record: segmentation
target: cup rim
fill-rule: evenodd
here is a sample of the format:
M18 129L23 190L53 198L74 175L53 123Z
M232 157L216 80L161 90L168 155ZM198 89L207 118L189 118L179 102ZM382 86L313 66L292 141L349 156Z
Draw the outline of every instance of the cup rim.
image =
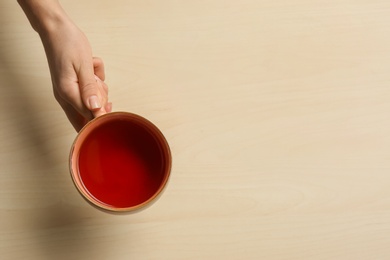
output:
M118 111L116 112L111 112L95 118L87 123L79 132L73 142L70 150L69 159L69 166L71 178L78 191L87 202L101 210L116 213L133 212L144 208L156 200L164 190L170 177L172 165L172 157L170 147L165 137L157 126L147 119L139 115L130 112ZM110 206L93 197L85 187L80 179L78 168L77 166L78 162L78 154L75 154L75 148L81 138L85 132L95 125L105 120L115 119L115 117L126 117L126 119L131 119L137 121L142 127L146 127L150 134L154 136L162 150L166 164L164 172L164 177L158 189L151 197L139 204L133 206L120 208Z

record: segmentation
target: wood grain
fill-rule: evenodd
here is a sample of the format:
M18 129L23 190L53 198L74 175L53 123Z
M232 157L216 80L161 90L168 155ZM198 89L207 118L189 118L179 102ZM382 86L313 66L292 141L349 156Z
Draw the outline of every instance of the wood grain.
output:
M3 0L0 4L0 254L3 259L389 259L390 255L390 87L390 2L382 0L274 1L263 0L223 1L137 1L131 0L93 1L77 1L63 0L63 5L73 19L87 34L96 55L104 58L111 99L115 110L131 111L148 118L159 126L167 137L173 151L173 166L172 177L164 194L152 207L136 214L121 216L106 214L92 208L80 197L71 181L67 165L69 148L76 134L52 96L50 78L42 46L16 2Z

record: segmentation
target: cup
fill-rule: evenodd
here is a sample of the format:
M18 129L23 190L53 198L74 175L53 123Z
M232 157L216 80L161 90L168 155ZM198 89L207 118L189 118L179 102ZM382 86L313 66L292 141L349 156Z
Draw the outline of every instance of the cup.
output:
M112 112L91 120L78 134L71 148L70 155L70 171L73 182L81 195L95 207L111 212L131 212L145 207L155 200L163 190L166 185L170 175L172 159L169 145L161 132L153 123L138 115L126 112Z

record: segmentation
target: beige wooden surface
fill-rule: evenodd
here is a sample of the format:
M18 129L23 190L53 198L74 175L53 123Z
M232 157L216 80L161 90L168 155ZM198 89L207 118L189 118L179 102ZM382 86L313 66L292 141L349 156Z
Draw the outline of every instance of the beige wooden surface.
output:
M113 109L134 112L150 119L161 128L171 145L174 161L171 180L163 196L151 207L137 214L117 216L96 211L80 197L71 181L67 165L69 148L76 134L52 96L50 77L40 41L15 1L1 0L0 8L0 259L390 259L390 2L386 0L327 0L157 1L112 0L108 1L62 1L64 8L88 36L96 55L104 58Z

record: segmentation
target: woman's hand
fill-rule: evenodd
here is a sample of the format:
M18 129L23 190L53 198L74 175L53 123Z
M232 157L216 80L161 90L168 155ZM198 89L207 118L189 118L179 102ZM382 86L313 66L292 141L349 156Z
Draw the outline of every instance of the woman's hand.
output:
M45 49L50 69L52 79L54 95L56 99L62 107L73 126L78 131L91 119L111 111L111 103L108 102L108 87L104 82L105 78L104 65L102 60L98 58L93 58L89 42L84 34L74 25L69 20L62 24L58 24L52 28L50 32L46 33L41 36Z
M101 59L93 57L90 45L84 33L70 20L61 7L58 1L54 0L19 0L19 3L26 14L32 26L39 34L43 43L49 65L53 87L54 95L56 99L62 107L73 126L78 131L91 119L111 111L112 105L108 100L108 87L104 82L105 78L104 65Z

